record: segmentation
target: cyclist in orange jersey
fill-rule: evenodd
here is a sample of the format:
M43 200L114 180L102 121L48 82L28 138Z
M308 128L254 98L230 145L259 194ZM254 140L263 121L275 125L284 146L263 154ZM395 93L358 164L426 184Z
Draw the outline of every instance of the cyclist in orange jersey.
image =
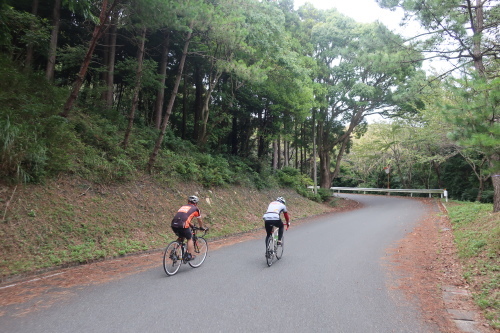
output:
M187 249L186 260L191 260L195 258L195 256L191 254L194 252L194 244L193 244L191 227L195 227L192 221L195 216L198 220L199 227L204 231L203 223L200 210L198 207L199 198L193 195L188 198L188 205L183 205L178 211L173 218L171 223L171 227L173 231L180 239L184 237L187 241Z

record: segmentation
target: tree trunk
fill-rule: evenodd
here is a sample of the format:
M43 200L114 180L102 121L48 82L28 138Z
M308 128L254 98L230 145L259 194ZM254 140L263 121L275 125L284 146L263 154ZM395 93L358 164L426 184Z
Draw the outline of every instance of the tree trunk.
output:
M284 167L288 167L289 165L289 141L285 140L283 140L283 165Z
M83 61L76 79L73 84L72 90L63 108L63 111L59 114L63 117L68 117L70 111L72 110L74 103L78 97L81 87L83 84L84 79L94 51L98 41L102 36L104 32L107 25L106 23L111 13L116 5L118 4L119 0L114 0L112 4L108 10L108 0L103 0L99 20L99 24L96 25L91 39L89 45L87 52Z
M201 131L198 142L200 146L204 146L208 139L208 132L207 128L209 115L209 107L210 103L211 95L222 74L222 71L217 71L214 76L210 78L208 91L206 91L201 116L202 124Z
M33 62L33 55L34 51L33 44L29 43L27 47L26 55L25 68L26 71L31 71ZM31 13L35 16L37 16L38 12L39 0L33 0Z
M320 187L325 189L329 189L331 186L331 180L330 161L331 157L329 151L326 151L321 148L320 148L318 153L320 162Z
M498 154L494 154L494 155L490 157L490 166L493 170L492 177L492 182L494 191L493 206L493 212L498 213L496 212L500 212L500 171L498 168L498 166L500 162L500 155Z
M272 145L273 149L273 153L272 166L273 171L276 171L278 168L278 145L276 141L277 140L273 140Z
M316 134L316 109L313 109L312 119L313 121L312 127L313 145L313 184L313 188L314 194L317 194L317 155ZM304 142L306 142L305 138L304 137Z
M162 50L160 66L159 70L160 78L160 86L158 89L155 106L154 113L154 123L156 129L160 129L161 125L162 114L164 101L165 85L167 69L168 57L170 37L170 30L164 33L164 41L162 46Z
M108 62L107 64L108 68L106 75L107 75L106 82L107 86L106 93L106 105L108 108L112 108L114 100L114 72L116 57L116 49L117 31L118 17L117 13L114 13L111 19L110 26L110 30Z
M348 143L350 139L350 137L347 137L342 141L341 146L337 155L336 159L336 163L334 171L330 178L330 183L336 178L338 177L340 170L340 166L342 158Z
M485 77L486 75L481 48L481 36L483 32L484 26L483 0L476 0L476 4L472 9L470 6L468 7L473 35L473 47L472 54L474 66L476 70L481 77ZM475 12L475 21L472 14L472 10L476 11Z
M281 142L279 134L276 140L277 148L276 156L277 160L276 165L277 163L277 169L281 169L282 167L281 156L282 158L281 146Z
M183 140L186 139L187 135L187 131L188 111L188 84L187 75L184 75L183 95L182 106L182 116L181 133L181 137Z
M53 26L51 34L50 44L49 45L48 58L46 70L46 79L52 83L54 76L56 56L58 36L60 25L61 0L54 0L53 19Z
M167 108L163 119L162 124L159 135L156 141L155 146L148 162L147 166L147 170L151 173L162 143L169 120L178 91L179 86L182 78L184 65L187 55L189 44L191 40L192 33L192 29L194 25L194 21L191 21L184 45L183 51L179 65L178 71L175 82Z
M294 145L293 145L295 150L294 163L294 165L295 169L299 169L299 134L298 123L297 120L294 124Z
M300 151L301 151L300 164L300 169L302 173L306 173L306 141L307 143L306 136L306 128L305 124L302 124L301 127L301 139L302 137ZM313 128L313 150L315 155L315 147L316 149L315 142L315 132ZM314 180L316 179L313 176ZM313 115L314 117L314 113L313 111ZM315 184L316 186L316 182L315 180Z
M110 45L111 41L110 43L111 19L110 21L106 33L104 33L103 42L103 53L102 57L103 57L102 61L103 65L106 69L104 72L104 70L100 73L101 79L101 80L104 84L104 87L108 87L107 83L108 77L108 67L109 61ZM107 100L107 90L103 89L101 93L101 98L105 103Z
M231 113L231 132L229 136L229 141L231 148L231 153L233 156L237 156L239 152L238 138L239 134L239 128L238 124L237 111L233 104L236 99L234 86L234 82L232 78L230 78L229 81L231 89L231 97L229 105L229 109ZM245 135L245 141L241 143L241 151L247 151L242 147L247 147L248 143L248 139ZM243 132L241 136L243 137Z
M265 128L264 119L265 118L263 115L264 110L259 110L257 115L259 127L258 125L258 143L257 156L259 159L264 156L265 150L266 141L264 137L264 132Z
M131 109L128 116L128 125L126 130L124 139L122 143L123 149L127 149L132 129L135 116L135 112L137 108L139 96L141 85L143 70L142 72L143 65L143 61L145 49L146 31L147 31L146 27L142 27L140 44L137 56L137 63L136 78Z
M193 140L198 141L200 134L200 126L202 115L203 103L204 87L203 78L200 70L197 65L193 72L194 78L195 91L194 112L193 137Z

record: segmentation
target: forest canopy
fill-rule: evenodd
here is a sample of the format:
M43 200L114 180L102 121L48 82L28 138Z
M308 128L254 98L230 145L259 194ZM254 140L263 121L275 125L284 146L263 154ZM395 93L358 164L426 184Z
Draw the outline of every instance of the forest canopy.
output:
M417 20L425 33L413 38L404 37L379 22L361 24L333 9L320 10L307 3L296 10L292 0L133 0L52 0L1 0L0 9L0 177L8 182L38 182L61 173L72 173L97 181L124 181L141 172L198 181L207 187L235 183L258 187L277 185L295 186L306 195L306 187L317 183L323 189L342 185L386 187L384 167L391 166L393 174L390 186L404 188L447 188L453 198L494 203L494 211L500 211L500 116L499 39L500 6L497 1L424 0L376 0L384 8L402 8L406 15ZM448 72L430 74L421 67L427 58L449 61ZM374 114L386 119L375 125L366 120Z

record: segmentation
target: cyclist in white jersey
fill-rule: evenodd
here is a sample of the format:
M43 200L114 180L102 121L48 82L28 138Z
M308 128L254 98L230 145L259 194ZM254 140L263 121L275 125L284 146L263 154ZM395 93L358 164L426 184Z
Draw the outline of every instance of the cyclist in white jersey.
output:
M268 239L271 237L272 233L273 226L279 228L278 235L278 244L280 244L283 235L284 225L283 221L281 219L281 212L286 219L287 231L290 224L289 220L290 220L286 205L286 200L282 197L278 197L276 200L270 203L266 212L263 217L265 223L265 227L267 235L265 241L267 246Z

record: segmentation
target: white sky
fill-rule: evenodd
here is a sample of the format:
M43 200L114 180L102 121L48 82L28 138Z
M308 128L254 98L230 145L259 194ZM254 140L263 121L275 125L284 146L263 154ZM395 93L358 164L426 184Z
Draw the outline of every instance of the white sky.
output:
M296 9L307 2L311 3L316 9L328 9L335 8L341 13L354 19L355 21L363 23L370 23L378 20L397 33L407 36L413 35L410 28L403 28L399 26L399 24L403 16L402 10L395 11L391 11L387 9L383 9L377 4L375 0L294 0L294 4Z

